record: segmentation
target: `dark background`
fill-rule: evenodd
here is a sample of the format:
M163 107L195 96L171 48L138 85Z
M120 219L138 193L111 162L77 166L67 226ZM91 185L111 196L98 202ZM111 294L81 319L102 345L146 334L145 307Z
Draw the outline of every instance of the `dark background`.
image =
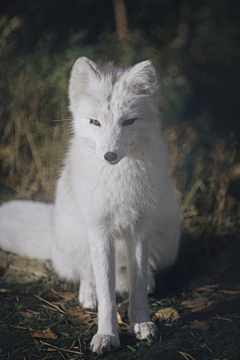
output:
M125 1L125 5L129 32L125 40L125 48L117 33L113 0L34 0L2 0L0 5L1 19L1 35L2 55L0 72L1 80L1 97L5 97L7 88L5 77L15 75L5 69L6 64L17 72L21 66L21 61L46 63L46 67L41 66L44 72L56 73L59 66L63 66L62 60L67 65L66 57L73 62L78 56L86 54L95 60L111 60L126 65L149 58L153 60L165 80L163 89L165 98L163 119L167 123L176 120L186 120L196 123L200 117L205 116L215 131L235 131L239 136L239 102L240 88L239 84L240 42L240 2L235 0L186 1L172 0L137 0ZM179 35L180 11L184 3L190 10L187 19L187 37L185 43L176 49L173 45L174 41ZM4 33L13 19L18 19L20 23L11 29L7 29L8 34ZM3 122L9 116L5 108ZM47 87L49 80L45 78Z

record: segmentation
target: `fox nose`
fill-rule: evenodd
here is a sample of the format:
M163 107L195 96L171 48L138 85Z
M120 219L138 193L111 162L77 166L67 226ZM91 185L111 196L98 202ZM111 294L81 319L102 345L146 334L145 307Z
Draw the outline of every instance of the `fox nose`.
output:
M107 152L104 156L105 160L111 162L117 159L117 154L112 152Z

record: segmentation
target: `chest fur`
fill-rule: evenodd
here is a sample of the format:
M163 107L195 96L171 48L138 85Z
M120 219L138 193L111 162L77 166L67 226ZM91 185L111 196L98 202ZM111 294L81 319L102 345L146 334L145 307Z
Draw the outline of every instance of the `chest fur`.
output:
M74 192L78 198L81 205L87 217L105 224L109 227L118 228L125 228L134 223L146 213L155 209L156 197L156 186L153 182L153 178L146 167L140 162L135 162L125 159L115 166L107 165L100 167L90 167L83 169L79 169L77 176L73 176L74 188Z

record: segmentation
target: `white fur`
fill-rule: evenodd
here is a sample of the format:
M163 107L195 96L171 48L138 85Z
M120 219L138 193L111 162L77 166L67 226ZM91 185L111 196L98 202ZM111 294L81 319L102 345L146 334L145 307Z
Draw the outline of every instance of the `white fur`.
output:
M173 194L167 169L166 147L162 137L159 122L158 105L160 93L160 81L157 71L149 61L142 62L129 69L118 69L109 64L102 66L93 62L86 58L78 58L72 70L69 89L70 109L73 115L73 134L63 170L57 185L55 205L34 204L30 202L11 202L0 207L0 245L4 250L20 252L32 257L48 258L50 254L49 248L51 242L51 258L56 271L67 279L80 279L79 301L86 307L94 308L98 305L99 326L97 334L92 338L91 349L97 352L109 351L119 346L118 325L116 313L115 291L122 293L128 290L130 299L129 314L131 330L139 339L146 339L150 342L157 337L157 327L151 322L148 310L147 293L154 290L153 272L171 265L176 258L179 246L180 228L179 206ZM104 156L108 151L117 154L117 158L111 163L105 160ZM123 126L123 122L130 119L137 119L131 125ZM100 126L89 123L91 119L99 121Z

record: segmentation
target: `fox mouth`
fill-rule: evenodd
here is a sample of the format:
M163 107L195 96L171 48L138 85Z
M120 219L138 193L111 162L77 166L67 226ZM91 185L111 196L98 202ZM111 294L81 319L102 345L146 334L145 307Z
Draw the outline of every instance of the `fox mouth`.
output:
M104 162L111 165L115 165L119 163L121 160L122 159L118 159L113 161L108 161L104 160Z

